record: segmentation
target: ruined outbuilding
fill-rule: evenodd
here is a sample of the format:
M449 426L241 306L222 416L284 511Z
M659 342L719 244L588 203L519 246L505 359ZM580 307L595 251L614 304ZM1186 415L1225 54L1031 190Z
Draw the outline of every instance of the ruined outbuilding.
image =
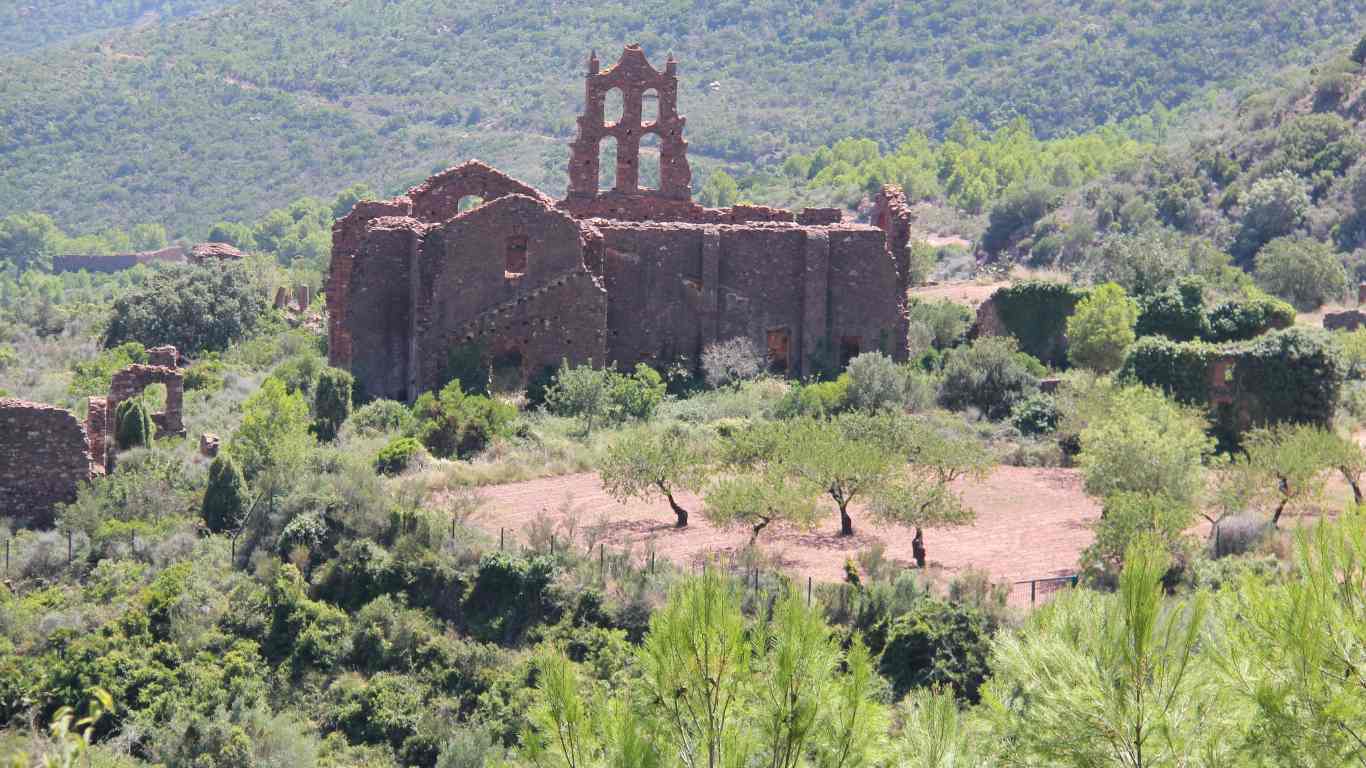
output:
M392 201L362 201L334 225L332 260L326 289L331 365L350 369L370 395L406 400L441 383L453 349L476 344L492 367L527 379L562 361L661 366L684 360L695 366L705 345L745 336L767 351L770 367L779 374L806 375L872 349L905 358L906 254L911 212L899 188L887 187L878 197L872 225L843 223L838 209L787 210L747 205L708 209L692 201L684 117L677 109L677 64L670 58L662 72L654 69L638 46L628 46L614 65L603 69L595 54L588 60L584 111L570 149L568 195L559 201L476 160L452 167ZM645 136L658 137L659 188L640 187L640 163L655 161L640 145ZM600 190L600 154L604 140L616 143L614 185ZM607 122L604 103L611 90L621 92L621 119ZM643 119L645 102L657 105L654 119Z
M109 395L87 398L87 418L83 424L71 411L59 407L13 399L0 399L0 518L12 518L31 528L52 526L56 504L74 502L81 484L112 469L113 458L114 416L119 402L141 395L152 383L166 386L165 410L152 415L159 436L185 436L182 414L183 372L179 367L179 353L175 347L165 346L148 350L148 364L133 364L113 374Z

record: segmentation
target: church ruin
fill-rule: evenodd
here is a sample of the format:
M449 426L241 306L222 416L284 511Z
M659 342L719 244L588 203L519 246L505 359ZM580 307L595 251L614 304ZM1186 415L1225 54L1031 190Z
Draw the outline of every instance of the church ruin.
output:
M709 209L693 202L683 117L677 111L678 68L671 56L662 72L652 67L639 46L631 45L605 70L594 54L587 63L584 110L570 148L568 196L559 201L476 160L451 168L390 201L362 201L334 225L332 259L326 288L331 365L351 370L365 393L405 401L443 383L452 349L475 344L494 371L514 374L524 381L561 362L660 366L685 359L694 365L710 343L746 336L767 352L771 371L796 376L841 364L860 352L880 349L898 359L905 358L907 266L910 209L900 189L887 186L877 198L873 226L842 222L839 209L786 210L748 205ZM646 136L658 144L658 188L641 188L640 163L654 160L641 146ZM600 189L600 156L605 140L616 144L615 184ZM605 119L606 98L613 89L621 94L622 116L613 123ZM657 103L655 118L644 120L644 103Z

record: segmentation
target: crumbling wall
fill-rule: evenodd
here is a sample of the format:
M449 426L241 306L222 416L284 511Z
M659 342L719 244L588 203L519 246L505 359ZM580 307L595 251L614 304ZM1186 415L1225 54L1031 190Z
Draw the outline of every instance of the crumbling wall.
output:
M112 380L107 409L108 414L116 414L118 406L122 401L139 396L147 387L157 383L164 384L166 388L166 398L165 411L150 414L159 435L180 437L185 435L182 410L183 400L183 373L173 366L133 364L115 373ZM162 361L166 360L164 348L157 348L163 352L159 357ZM174 347L169 354L174 355Z
M407 198L412 201L411 216L423 222L432 223L444 221L458 214L460 201L469 196L479 197L486 203L510 194L516 194L534 198L551 205L553 201L535 188L476 160L471 160L433 176L422 184L409 190Z
M875 199L871 222L886 233L886 247L892 258L901 281L903 295L908 286L909 272L909 257L908 248L914 214L902 188L896 185L884 185Z
M1333 313L1325 313L1323 320L1323 327L1327 330L1335 330L1354 331L1361 327L1366 318L1366 314L1357 309Z
M860 352L881 351L897 360L905 360L907 353L906 291L895 261L887 250L885 234L877 228L853 225L826 228L830 243L829 287L830 343L835 362L842 362Z
M425 231L422 224L411 218L387 217L372 221L353 260L348 291L345 298L347 335L350 369L368 395L398 400L408 400L413 316L413 270Z
M786 365L775 359L777 371L808 375L825 362L818 358L843 339L856 340L864 352L884 346L891 355L904 358L904 318L895 271L879 230L865 226L803 227L790 224L702 225L679 223L596 222L607 243L603 282L608 292L608 357L622 366L641 361L663 364L685 355L695 364L706 345L739 336L749 338L763 350L773 344L787 348Z
M113 413L109 407L108 395L103 396L92 396L87 398L87 415L84 427L86 431L92 466L96 473L103 473L110 465L112 442L114 436Z
M361 201L345 216L334 223L332 231L333 247L325 287L329 340L329 364L336 367L347 368L351 366L353 341L351 331L353 322L348 320L348 302L351 288L353 260L371 222L383 217L406 217L411 211L411 201L403 197L388 201Z
M55 505L75 501L80 485L91 477L92 458L85 429L70 411L53 406L12 399L0 399L0 517L9 517L28 527L49 527L54 523Z
M477 340L488 355L520 359L525 377L566 357L572 362L605 361L606 296L585 262L590 238L598 233L538 198L509 194L431 228L425 239L415 283L415 336L418 353L413 377L419 391L435 386L446 367L450 351L458 345Z

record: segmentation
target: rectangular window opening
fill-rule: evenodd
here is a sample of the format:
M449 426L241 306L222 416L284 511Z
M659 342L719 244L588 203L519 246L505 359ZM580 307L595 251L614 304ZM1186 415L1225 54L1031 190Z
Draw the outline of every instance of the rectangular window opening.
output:
M787 329L768 330L767 341L769 371L776 374L786 374L789 370L790 333Z
M528 260L528 237L524 235L515 235L507 238L505 253L505 279L511 279L521 277L527 272Z

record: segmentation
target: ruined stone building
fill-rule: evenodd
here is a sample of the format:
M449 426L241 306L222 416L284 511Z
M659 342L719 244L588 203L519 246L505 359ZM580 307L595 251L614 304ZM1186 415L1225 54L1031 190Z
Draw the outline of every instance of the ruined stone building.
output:
M114 415L120 402L141 395L151 384L165 385L165 409L152 415L158 437L177 437L186 435L182 418L183 372L178 366L179 354L175 347L165 346L148 350L148 364L130 365L112 375L109 395L88 397L86 421L81 423L72 412L59 407L9 398L0 398L0 518L10 518L30 527L47 527L52 525L57 504L75 501L80 485L113 469Z
M603 70L595 54L588 61L584 110L570 148L568 196L559 201L482 163L471 161L437 174L397 199L361 202L334 225L332 261L326 288L331 364L351 370L366 393L405 401L440 384L452 349L475 343L495 370L512 371L524 381L560 361L660 365L684 359L695 365L707 344L744 336L766 351L773 371L800 376L874 348L905 357L906 250L911 214L901 190L888 186L878 197L873 226L843 222L837 209L784 210L748 205L708 209L692 201L684 117L677 112L678 78L672 56L661 73L653 67L638 46L628 46L615 64ZM615 184L600 190L600 153L606 141L616 143ZM640 188L640 163L659 162L658 189ZM609 123L604 112L607 94L619 90L623 107L620 118ZM640 150L646 136L658 144L657 157ZM657 105L654 119L643 119L645 103Z

